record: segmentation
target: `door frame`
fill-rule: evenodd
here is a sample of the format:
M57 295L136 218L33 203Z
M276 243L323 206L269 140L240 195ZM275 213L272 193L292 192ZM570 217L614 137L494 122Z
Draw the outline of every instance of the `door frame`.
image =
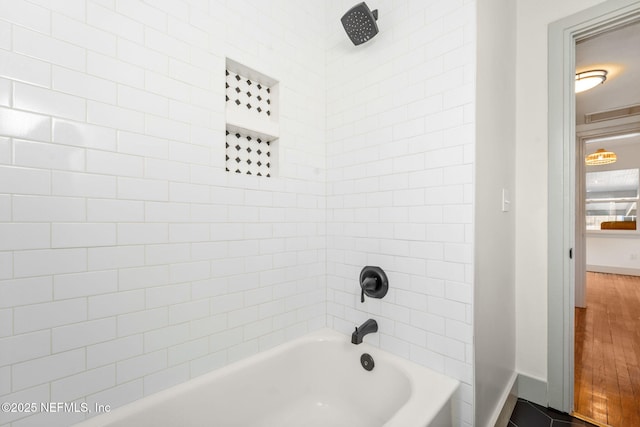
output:
M575 246L576 206L576 137L574 80L575 72L575 51L576 41L596 35L640 18L640 0L609 0L600 4L550 24L548 30L548 225L548 262L547 266L548 294L548 340L547 399L550 407L569 413L573 412L574 368L574 316L575 294L575 263L570 254Z

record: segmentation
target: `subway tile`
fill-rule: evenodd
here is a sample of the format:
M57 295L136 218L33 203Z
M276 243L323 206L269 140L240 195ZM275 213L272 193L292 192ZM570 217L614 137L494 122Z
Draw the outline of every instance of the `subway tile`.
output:
M118 83L140 88L144 87L145 74L144 69L132 64L121 61L112 57L89 51L86 60L88 74Z
M11 336L14 334L13 329L13 309L0 309L0 337Z
M144 202L133 200L97 199L87 199L86 204L87 208L87 221L94 222L145 222L145 217Z
M116 269L81 273L55 275L53 282L53 295L56 300L72 298L84 297L115 292L118 286Z
M234 362L251 356L255 354L259 351L259 342L257 338L252 340L243 342L228 349L228 356L229 362Z
M117 362L117 383L120 384L133 380L137 378L141 378L152 373L165 369L167 366L167 359L166 350L160 350L155 352L146 354Z
M36 249L49 248L51 245L50 228L50 224L32 223L19 223L13 222L11 223L0 223L0 250L15 250Z
M93 150L87 150L86 155L86 171L90 173L134 177L142 177L144 173L144 161L143 157L129 155L103 151Z
M53 169L75 171L84 171L85 167L85 150L80 148L64 146L58 144L33 142L16 139L14 141L14 165L44 169Z
M167 13L152 6L150 6L139 0L116 0L116 11L137 21L142 23L146 26L154 28L162 32L166 32L167 28Z
M137 200L145 200L164 201L168 200L169 186L168 182L163 180L158 180L134 178L129 178L120 176L117 178L118 184L118 198Z
M170 324L177 324L207 317L209 314L209 302L206 300L197 300L199 301L194 301L171 305L169 308L169 320Z
M123 61L127 62L146 69L166 75L168 72L168 57L165 55L133 42L120 38L118 41L118 58ZM151 95L148 91L146 95ZM166 108L166 99L164 102Z
M79 249L48 249L24 251L15 252L13 261L15 277L26 277L78 272L87 270L87 254L86 249Z
M146 308L154 308L164 306L168 306L172 304L178 304L189 301L191 297L189 284L183 283L175 285L159 286L151 287L146 290Z
M0 78L0 106L10 107L12 100L12 81L4 78ZM10 163L10 157L4 157L0 156L0 162L5 163Z
M434 370L438 372L444 372L445 369L446 357L443 355L424 348L416 345L411 345L410 352L410 360L421 365Z
M93 248L88 248L88 268L90 271L141 266L145 264L144 257L144 246L120 246Z
M210 297L215 296L224 295L228 291L227 280L219 278L212 278L191 283L192 291L191 290L192 299L197 299Z
M74 172L53 171L52 176L52 194L56 196L86 197L113 198L116 196L116 177L112 176Z
M116 13L108 9L95 4L89 3L87 6L87 22L90 26L99 28L123 38L141 43L144 42L144 28L143 24L127 17L124 15Z
M471 384L473 383L473 368L471 364L461 361L450 358L445 358L445 368L444 373L447 375L464 383Z
M58 326L85 321L87 316L87 312L86 301L82 299L72 299L68 300L23 306L14 308L14 333L22 333L51 328Z
M169 187L169 196L170 200L175 202L198 203L208 203L210 200L210 187L206 185L170 182Z
M0 339L0 348L4 348L0 355L0 366L9 365L16 363L47 356L51 353L51 340L49 331L42 331L25 334L17 335Z
M465 264L447 262L435 260L427 260L427 275L432 278L449 280L454 281L464 281L465 277L465 271L464 273Z
M42 141L51 141L51 118L46 116L5 108L0 108L0 133L5 136Z
M75 122L54 118L53 121L53 142L69 145L115 151L116 147L116 131L110 128L83 123Z
M0 21L0 48L7 50L11 50L12 38L12 24L7 21Z
M84 16L79 21L57 13L53 13L52 18L52 36L58 39L81 46L90 50L96 51L111 56L116 56L116 38L114 35L97 28L92 25L88 25L84 23Z
M170 326L150 331L144 333L144 348L146 353L152 352L161 349L167 348L182 343L189 338L189 325L185 323L178 325Z
M208 338L205 337L200 339L176 345L169 348L168 353L168 362L170 366L176 365L196 359L207 355L209 349Z
M99 366L110 365L121 360L125 360L132 357L143 354L143 338L142 334L138 334L88 346L86 350L87 352L87 369L91 369Z
M67 0L63 2L53 2L50 0L31 0L31 3L34 3L56 12L57 12L69 17L80 20L84 19L86 11L85 4L85 0Z
M76 247L110 246L115 245L116 239L116 224L86 223L81 224L65 223L57 223L52 225L52 241L51 246L55 248Z
M120 269L118 275L119 290L129 290L143 288L153 287L169 284L169 266L165 265L159 265L157 266L150 266L122 269Z
M46 8L35 5L23 0L15 0L13 1L0 3L0 15L5 20L18 25L29 28L44 34L49 34L51 31L51 12Z
M163 159L168 158L168 141L164 139L133 133L122 131L118 131L118 151L123 153Z
M147 309L147 310L119 315L117 321L117 329L119 337L130 335L166 327L168 323L168 318L167 309L164 307L153 309Z
M196 27L185 21L177 19L172 16L169 16L168 23L168 29L167 33L171 36L186 43L190 46L202 49L208 49L209 47L208 33Z
M0 395L6 395L10 393L11 389L11 366L4 366L0 368Z
M169 241L173 243L188 242L203 242L209 240L209 224L205 223L199 224L169 224Z
M152 49L167 55L171 58L178 58L188 62L190 47L189 45L170 36L164 31L159 31L155 29L147 27L145 30L145 45Z
M49 386L48 384L44 384L38 386L22 390L3 396L3 401L8 402L50 402ZM8 413L3 412L0 420L4 423L25 417L23 412Z
M49 87L51 80L51 65L46 62L33 58L8 51L0 50L0 75L9 79L46 87ZM11 95L10 87L6 93L7 97Z
M446 336L453 339L467 343L471 344L473 339L473 328L470 324L451 319L446 319Z
M169 63L169 76L181 81L200 88L208 89L212 87L211 76L207 70L199 68L174 58L170 58Z
M191 220L190 209L190 205L186 203L156 202L145 202L145 218L147 222L188 222Z
M466 305L460 302L432 296L428 296L428 313L448 319L452 319L460 321L464 321L466 317Z
M13 29L13 51L48 62L80 71L84 71L86 62L86 54L84 49L75 45L59 40L57 40L46 35L23 28L15 26Z
M179 81L167 76L166 73L159 73L147 70L146 69L144 79L144 88L149 92L164 96L168 98L186 102L190 102L190 87L188 83Z
M196 359L190 362L190 366L192 377L204 374L221 367L227 363L227 356L226 351L220 351L215 353L211 353L207 356Z
M51 383L51 400L57 402L69 402L101 391L115 386L115 365L110 365L104 367L86 371Z
M106 341L116 338L116 322L115 318L107 318L70 325L54 328L51 333L52 341L52 351L55 353L81 347L85 347L99 342Z
M25 196L13 195L12 213L14 221L19 222L73 222L78 221L82 222L86 219L85 204L85 200L80 198L62 197L34 196Z
M85 366L84 348L45 357L27 362L16 364L12 366L12 374L13 390L19 390L48 382L60 378L77 373L83 370Z
M7 252L0 252L0 279L7 279L13 277L13 253Z
M144 117L143 113L132 110L106 104L94 101L87 101L87 122L90 123L108 127L118 130L124 130L136 132L142 132L144 129Z
M116 84L107 80L96 77L80 72L57 66L53 66L52 73L52 88L57 91L83 98L94 100L110 104L115 104L117 99Z
M145 117L145 133L152 136L169 139L173 141L187 142L189 138L189 125L169 118L161 117L147 114ZM170 143L170 158L180 161L184 159L178 157L171 157L172 143ZM199 163L203 162L203 158L199 158L195 163ZM193 147L192 151L197 148ZM200 148L201 151L205 149ZM208 155L206 159L208 160Z
M0 281L0 308L8 308L45 302L52 300L52 280L50 276L44 276L42 277L7 280Z
M88 319L94 319L108 317L138 311L144 309L144 290L136 290L132 291L120 291L116 293L112 293L89 297L88 302Z
M166 98L143 90L137 89L122 85L118 85L118 105L130 109L145 113L153 114L166 117L169 115L169 104Z
M186 262L193 258L191 254L190 244L185 243L173 243L169 244L149 245L145 245L145 263L148 265L167 264L179 262Z
M169 116L175 120L197 126L207 127L211 127L213 122L213 117L211 113L211 109L196 106L192 103L188 103L172 100L169 103Z
M178 263L169 265L169 279L171 283L188 282L207 279L210 275L210 263L206 261L199 261L201 262Z
M442 335L445 333L445 318L438 315L429 313L424 310L411 310L411 325L429 332L431 332Z
M168 243L168 228L167 224L161 223L117 223L118 233L118 245L124 245L155 244Z
M0 222L7 222L11 221L12 215L12 206L11 195L8 194L4 195L0 195Z
M143 397L143 382L141 378L118 386L113 387L102 392L87 396L86 401L90 407L95 407L95 405L102 405L109 404L111 409L114 409L121 406Z

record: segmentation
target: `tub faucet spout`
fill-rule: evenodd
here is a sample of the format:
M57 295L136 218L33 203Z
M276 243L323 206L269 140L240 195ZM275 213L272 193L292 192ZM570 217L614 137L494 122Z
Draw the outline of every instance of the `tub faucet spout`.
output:
M376 321L372 319L368 319L360 327L356 327L354 332L352 334L351 342L354 344L362 344L364 336L370 333L378 332L378 326Z

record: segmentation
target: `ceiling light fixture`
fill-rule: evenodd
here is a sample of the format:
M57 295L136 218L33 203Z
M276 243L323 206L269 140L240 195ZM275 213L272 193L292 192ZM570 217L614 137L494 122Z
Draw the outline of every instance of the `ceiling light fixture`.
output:
M590 89L596 86L605 82L608 72L605 70L591 70L583 72L577 73L575 76L575 93L579 93Z
M590 154L585 157L585 164L591 166L604 165L614 163L617 161L617 157L615 153L601 148L594 153Z

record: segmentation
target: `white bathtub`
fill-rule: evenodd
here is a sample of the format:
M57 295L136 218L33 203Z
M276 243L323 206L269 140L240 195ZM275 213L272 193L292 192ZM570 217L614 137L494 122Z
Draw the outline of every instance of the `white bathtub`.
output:
M457 381L381 350L365 343L358 345L351 344L349 337L327 329L323 329L145 398L78 424L83 427L205 426L226 427L401 427L451 426L451 398L458 385ZM372 371L367 371L361 366L360 357L364 353L370 353L376 365Z

